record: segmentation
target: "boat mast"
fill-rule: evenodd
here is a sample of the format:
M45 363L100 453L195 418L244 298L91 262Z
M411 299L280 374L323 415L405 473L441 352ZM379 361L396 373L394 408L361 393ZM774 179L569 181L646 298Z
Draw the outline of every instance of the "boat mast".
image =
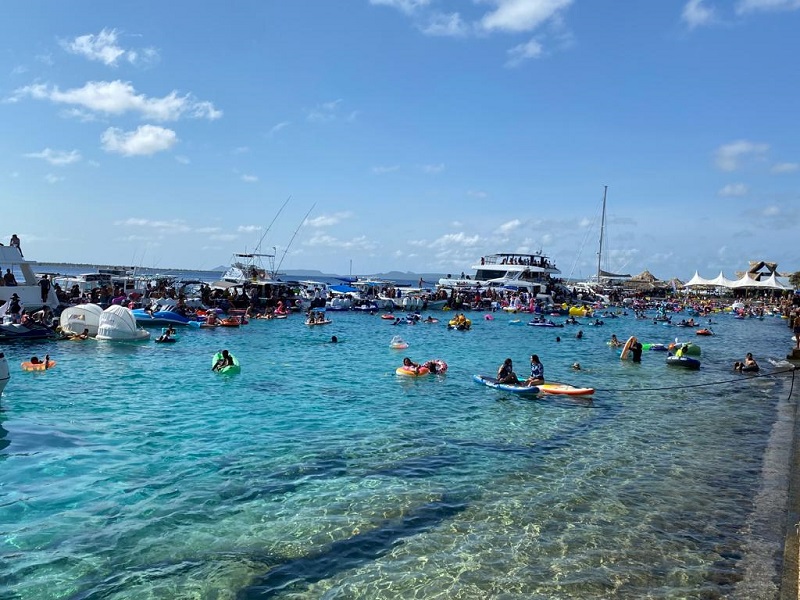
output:
M304 224L315 207L315 202L308 211L298 226L289 242L284 250L283 254L278 264L276 269L274 271L273 278L276 278L281 266L284 259L292 243L303 224Z
M608 187L607 184L604 188L600 233L598 256L596 280L599 287L601 280L601 263L603 247L604 235L606 208L606 196Z

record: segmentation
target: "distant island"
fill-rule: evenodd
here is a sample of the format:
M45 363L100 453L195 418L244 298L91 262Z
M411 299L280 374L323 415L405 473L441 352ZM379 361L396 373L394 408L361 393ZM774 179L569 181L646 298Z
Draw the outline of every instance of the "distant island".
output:
M37 265L37 271L57 274L61 270L66 269L72 271L79 269L84 269L88 272L95 271L99 269L124 269L135 270L150 274L161 273L177 274L186 273L190 274L203 273L219 273L221 277L228 267L223 265L208 269L157 268L153 267L133 267L129 266L81 263L56 263L39 261ZM300 278L308 279L327 278L370 277L395 281L400 280L418 282L420 278L427 284L435 284L445 275L437 273L421 273L394 271L350 276L326 273L319 270L307 269L298 269L281 272L278 277L295 279Z

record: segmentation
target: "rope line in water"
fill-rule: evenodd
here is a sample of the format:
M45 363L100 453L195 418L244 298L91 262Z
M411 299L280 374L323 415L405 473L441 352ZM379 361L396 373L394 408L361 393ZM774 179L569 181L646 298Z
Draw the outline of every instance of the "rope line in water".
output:
M727 384L733 382L742 382L741 376L737 378L711 382L679 386L647 388L631 388L607 389L595 388L595 392L615 392L619 393L649 391L668 391L702 387L716 385ZM796 368L792 367L781 371L776 371L771 373L757 374L749 376L748 379L752 379L762 377L769 377L786 373L791 371L792 377L791 384L789 393L789 397L791 397L793 389Z

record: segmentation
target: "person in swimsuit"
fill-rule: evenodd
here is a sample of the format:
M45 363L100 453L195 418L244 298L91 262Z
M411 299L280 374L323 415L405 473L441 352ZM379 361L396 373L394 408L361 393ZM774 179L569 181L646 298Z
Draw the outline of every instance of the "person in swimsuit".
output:
M531 370L531 376L522 383L527 386L536 386L544 383L544 367L536 353L530 356Z
M512 358L506 358L502 365L499 368L496 376L497 383L512 384L519 384L519 380L513 370Z
M227 366L231 366L234 364L233 359L228 350L222 350L222 356L215 364L212 368L213 371L219 371L223 368Z

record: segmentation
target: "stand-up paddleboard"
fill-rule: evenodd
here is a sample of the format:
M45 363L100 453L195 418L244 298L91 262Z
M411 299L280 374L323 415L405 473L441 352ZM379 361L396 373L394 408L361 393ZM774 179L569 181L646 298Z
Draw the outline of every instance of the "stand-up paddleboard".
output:
M0 396L10 379L10 373L7 361L3 352L0 352Z
M630 336L624 345L622 351L620 355L620 360L626 360L634 343L637 341L635 336Z
M491 387L502 391L522 395L536 395L540 392L539 387L535 386L528 386L516 384L506 384L497 382L496 378L488 376L480 375L473 375L473 380L488 387Z
M594 394L594 388L580 388L566 383L548 382L538 386L543 393L551 395L565 395L582 396Z

